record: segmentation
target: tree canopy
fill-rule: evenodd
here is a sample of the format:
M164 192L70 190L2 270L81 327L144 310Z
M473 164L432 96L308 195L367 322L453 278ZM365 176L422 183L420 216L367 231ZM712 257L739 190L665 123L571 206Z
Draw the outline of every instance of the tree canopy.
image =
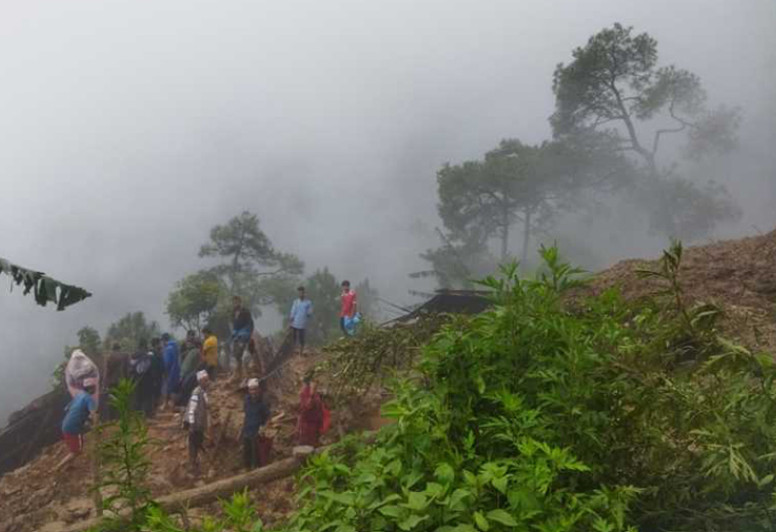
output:
M225 292L224 286L216 274L210 271L201 271L196 273L188 275L178 282L175 289L169 294L167 302L167 312L174 327L184 327L190 330L200 331L203 326L210 324L217 307L221 294Z
M293 290L304 267L303 262L295 255L281 252L275 249L270 240L260 227L259 217L255 214L245 211L231 219L224 225L217 225L211 229L209 241L200 247L199 256L205 258L213 258L224 261L207 270L222 280L233 295L240 295L251 310L258 313L261 306L280 303L289 294L289 287Z
M105 336L105 345L107 349L111 349L114 343L118 343L122 351L127 352L132 352L137 348L139 340L143 339L148 340L155 336L159 336L161 332L158 323L152 320L148 321L143 312L138 311L128 313L117 321L110 325Z
M685 141L686 155L695 159L714 153L722 153L735 148L740 117L738 109L722 106L712 109L707 104L707 95L698 76L691 72L673 65L659 66L657 41L645 32L634 36L632 28L616 24L592 36L586 45L574 50L572 63L558 65L554 74L553 90L556 97L556 109L550 120L555 137L560 139L596 133L610 137L617 151L632 154L642 163L643 173L651 179L637 186L640 205L646 200L669 196L679 187L685 200L667 213L660 202L650 202L645 205L651 209L653 229L678 237L694 237L711 228L715 222L736 217L737 211L723 188L715 185L700 187L682 178L678 184L672 164L662 168L657 159L664 138L673 135L682 135Z

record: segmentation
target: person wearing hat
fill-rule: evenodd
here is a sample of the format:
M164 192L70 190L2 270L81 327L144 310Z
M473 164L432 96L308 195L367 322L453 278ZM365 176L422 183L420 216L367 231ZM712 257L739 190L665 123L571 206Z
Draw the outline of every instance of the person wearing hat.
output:
M244 403L244 422L242 431L242 435L244 452L244 465L246 469L252 469L264 465L260 459L259 446L259 432L262 426L268 422L270 415L269 407L265 399L264 388L257 378L248 379L248 393L245 398Z
M63 440L68 450L67 456L54 469L59 470L78 456L83 451L83 434L86 430L86 424L88 420L94 420L97 404L93 396L96 392L97 378L86 378L83 382L83 389L76 394L65 409L66 413L62 423Z
M183 419L183 428L188 430L188 440L189 462L191 473L196 476L200 475L199 451L202 449L208 424L208 401L207 390L209 386L209 377L206 370L201 370L196 373L198 385L191 394Z

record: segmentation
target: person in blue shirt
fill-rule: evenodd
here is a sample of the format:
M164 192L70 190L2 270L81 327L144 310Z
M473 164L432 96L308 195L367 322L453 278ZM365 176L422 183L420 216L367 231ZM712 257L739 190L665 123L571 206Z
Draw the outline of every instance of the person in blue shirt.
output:
M65 410L65 415L61 427L64 441L68 449L68 455L54 469L59 470L78 456L83 451L83 435L86 430L86 424L88 420L94 421L97 404L92 395L96 393L97 379L93 378L88 378L83 381L83 389L75 395Z
M175 400L180 387L180 360L178 346L177 342L167 333L164 333L161 338L164 347L163 358L165 373L165 388L162 406L162 410L166 409L168 402L175 404Z
M297 288L298 294L298 298L293 303L290 312L289 319L295 345L299 346L299 352L300 356L303 354L305 342L305 331L308 319L312 316L313 309L312 302L305 297L305 289L302 285Z

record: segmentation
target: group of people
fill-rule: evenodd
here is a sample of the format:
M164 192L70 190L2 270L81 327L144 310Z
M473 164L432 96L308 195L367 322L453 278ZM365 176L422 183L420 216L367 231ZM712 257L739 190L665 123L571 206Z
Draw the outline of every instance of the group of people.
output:
M283 412L272 418L269 402L266 393L266 381L251 377L247 382L247 391L243 403L243 412L244 416L241 434L244 467L249 470L268 464L272 439L264 434L264 429L283 418ZM210 400L208 396L211 380L205 369L196 373L198 385L191 394L182 419L183 428L188 431L189 470L195 477L201 474L200 455L205 441L208 425ZM312 373L308 373L304 378L300 393L299 416L297 426L297 441L298 445L318 446L322 435L328 430L330 423L330 414L314 382Z
M135 382L132 408L151 418L157 409L163 410L173 406L183 406L182 426L188 433L189 465L193 475L200 475L200 456L208 426L208 389L217 376L219 358L218 339L209 327L204 327L202 340L194 331L189 331L181 347L168 332L150 341L142 339L119 373ZM243 405L244 420L241 434L245 467L249 469L266 465L271 441L261 430L284 415L272 418L266 394L266 380L253 377L247 380L247 390ZM98 407L94 398L98 381L87 378L68 406L62 424L63 439L69 452L59 468L83 451L83 436ZM306 374L300 394L299 415L297 426L298 444L317 446L321 435L329 428L329 414L311 374ZM238 295L233 300L231 351L236 363L236 377L242 380L244 352L256 353L252 344L254 325L253 317ZM307 324L313 312L313 304L306 296L304 287L299 286L297 298L293 301L288 317L294 343L302 355L304 350ZM357 317L357 298L348 281L342 281L340 328L347 335L352 334L354 321Z

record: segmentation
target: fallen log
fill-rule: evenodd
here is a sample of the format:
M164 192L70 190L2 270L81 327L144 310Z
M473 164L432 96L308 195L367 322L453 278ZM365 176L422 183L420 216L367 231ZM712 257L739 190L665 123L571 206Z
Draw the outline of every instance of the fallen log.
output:
M298 471L312 450L308 450L302 450L293 456L252 471L224 479L199 487L175 493L159 498L156 502L164 510L169 513L177 513L184 509L202 506L230 496L248 487L267 483L290 476ZM61 532L82 532L101 523L101 518L95 518L77 523L68 528L63 528Z

